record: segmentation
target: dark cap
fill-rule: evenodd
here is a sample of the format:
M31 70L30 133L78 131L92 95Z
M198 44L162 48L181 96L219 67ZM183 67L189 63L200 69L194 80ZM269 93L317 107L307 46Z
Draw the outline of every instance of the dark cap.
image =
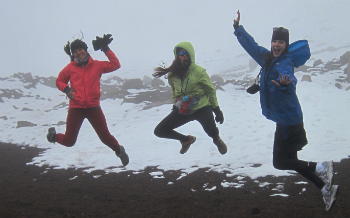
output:
M81 48L85 50L86 51L87 51L87 47L88 48L86 43L79 39L77 39L73 41L70 46L72 54L73 54L76 49L80 49Z
M289 44L289 33L288 29L286 29L282 27L276 27L274 28L273 29L273 33L272 37L271 42L275 40L281 40L285 41L286 45L286 48L284 52L282 53L286 53L288 52Z

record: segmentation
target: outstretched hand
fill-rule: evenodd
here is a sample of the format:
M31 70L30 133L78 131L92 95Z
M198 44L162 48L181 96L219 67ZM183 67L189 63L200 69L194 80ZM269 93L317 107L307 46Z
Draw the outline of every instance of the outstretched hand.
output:
M237 19L234 19L234 23L233 26L235 30L239 27L240 15L240 13L238 9L237 14L238 14Z
M294 79L288 80L290 79L290 75L286 74L285 74L283 78L282 73L280 73L280 81L278 82L274 80L271 80L271 82L272 82L278 86L288 86L293 80L294 82Z

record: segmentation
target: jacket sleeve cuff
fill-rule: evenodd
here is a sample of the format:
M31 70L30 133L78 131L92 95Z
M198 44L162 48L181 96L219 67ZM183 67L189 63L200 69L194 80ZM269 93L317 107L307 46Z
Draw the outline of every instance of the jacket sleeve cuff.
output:
M212 109L215 113L219 112L220 111L220 107L218 106L216 106L216 107Z
M237 28L236 30L235 28L234 35L238 37L242 32L243 30L244 32L244 29L242 25L239 25Z
M110 50L109 46L107 45L102 47L101 46L101 50L105 53Z
M68 94L72 89L68 86L64 88L64 92L67 96Z

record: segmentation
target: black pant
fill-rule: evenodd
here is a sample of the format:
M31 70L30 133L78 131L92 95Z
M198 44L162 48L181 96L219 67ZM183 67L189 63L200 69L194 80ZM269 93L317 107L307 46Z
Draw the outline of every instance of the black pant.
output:
M154 134L159 137L173 139L183 141L188 141L188 136L179 133L173 130L191 121L197 120L202 126L205 132L215 141L219 139L219 131L216 125L213 114L212 109L209 105L198 110L194 113L190 115L180 115L178 109L175 109L157 125L154 131Z
M325 184L321 178L315 174L316 162L309 162L297 159L297 153L301 148L307 144L306 134L302 123L299 124L290 126L282 126L279 124L277 124L275 135L275 139L273 153L273 164L276 169L285 170L293 170L297 172L307 179L314 183L319 189L323 188Z

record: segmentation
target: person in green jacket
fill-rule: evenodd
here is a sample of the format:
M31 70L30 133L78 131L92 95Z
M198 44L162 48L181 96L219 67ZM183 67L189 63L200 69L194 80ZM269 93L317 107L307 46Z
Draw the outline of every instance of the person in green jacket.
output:
M216 125L215 120L221 124L223 123L224 117L222 112L219 107L216 95L216 90L209 78L209 77L205 69L195 63L195 54L193 46L190 42L180 42L175 46L174 51L175 59L170 67L157 67L154 71L153 76L158 78L167 74L168 82L172 89L173 108L171 113L160 122L154 130L154 134L159 137L180 140L182 147L179 153L183 154L187 152L191 144L193 144L196 140L196 136L184 135L174 130L174 129L183 125L191 121L197 120L202 126L204 130L212 139L221 154L225 154L227 151L227 146L222 140L219 135L219 131ZM213 111L215 114L215 119L214 121Z

